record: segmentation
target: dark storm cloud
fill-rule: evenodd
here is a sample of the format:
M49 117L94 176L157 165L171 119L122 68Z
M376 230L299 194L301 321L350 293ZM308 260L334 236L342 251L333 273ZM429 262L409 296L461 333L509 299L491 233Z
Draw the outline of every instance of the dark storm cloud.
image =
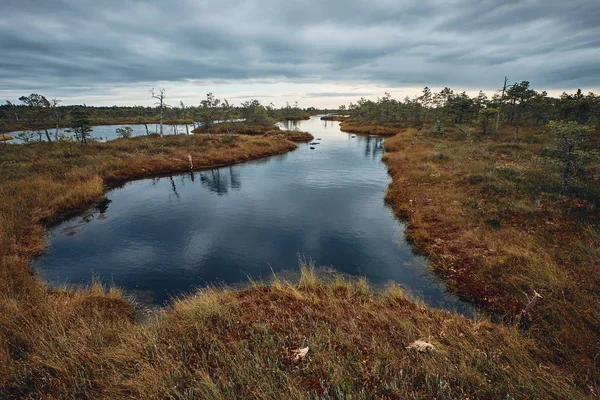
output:
M407 1L375 0L286 2L273 0L200 2L191 0L165 1L99 0L2 0L0 4L0 91L52 89L56 91L105 87L148 82L197 80L230 82L267 79L273 81L312 82L370 82L389 86L444 85L462 88L495 88L506 74L513 80L530 80L537 88L598 87L600 66L600 0L450 1Z

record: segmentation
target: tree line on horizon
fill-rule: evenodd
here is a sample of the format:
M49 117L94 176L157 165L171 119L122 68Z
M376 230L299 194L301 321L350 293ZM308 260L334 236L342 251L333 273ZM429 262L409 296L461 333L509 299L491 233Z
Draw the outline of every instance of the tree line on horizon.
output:
M490 98L481 90L477 96L471 97L465 92L455 92L447 87L436 93L425 87L421 95L411 98L407 96L402 100L396 100L388 93L374 101L362 98L355 103L340 106L339 111L348 113L354 118L363 122L383 124L390 123L402 123L418 126L428 123L434 123L438 130L443 129L443 124L448 123L459 125L478 124L482 134L498 131L501 122L515 127L515 143L518 137L519 128L523 126L542 126L557 120L572 121L600 129L600 96L590 92L584 95L580 88L573 94L564 93L558 97L550 97L546 91L538 91L531 89L529 80L510 84L506 78L504 85Z
M350 115L353 121L362 125L428 128L431 134L445 135L447 125L453 125L454 131L463 133L465 138L472 138L471 132L483 135L498 134L502 125L514 129L512 140L514 146L520 141L519 129L525 126L534 128L531 132L539 137L528 139L550 144L538 156L540 163L549 168L557 168L561 170L563 188L569 187L576 179L584 186L593 187L594 204L599 201L596 194L598 166L600 161L600 96L591 92L585 95L579 88L574 94L564 93L558 97L550 97L545 91L539 92L531 88L528 80L510 84L506 78L503 87L490 98L481 90L477 96L471 97L464 92L458 93L447 87L435 94L426 86L418 97L396 100L388 93L374 101L362 98L355 103L340 106L339 110Z
M596 128L600 128L600 96L590 92L584 95L579 88L574 94L563 93L560 97L550 97L546 92L533 90L528 81L510 83L505 79L504 86L490 98L481 90L477 96L471 97L465 92L457 92L447 87L436 93L425 87L421 95L397 101L388 93L374 101L362 98L355 103L340 106L338 111L364 122L381 124L392 123L402 123L417 126L433 123L435 132L443 132L444 124L451 123L459 126L478 125L482 133L497 132L501 122L515 127L515 143L521 126L542 126L553 120L573 121ZM9 102L0 106L0 132L25 131L23 141L42 140L50 142L60 139L59 128L68 127L77 139L85 143L93 125L145 124L147 134L151 134L147 124L185 125L192 124L200 130L209 131L214 130L215 121L228 121L243 119L252 124L269 124L282 119L302 118L321 111L313 107L301 108L296 102L277 109L273 104L263 105L259 100L251 99L236 106L225 99L220 99L209 93L195 106L188 106L181 101L176 105L167 105L165 90L150 94L158 102L153 106L113 106L61 105L58 99L49 100L43 95L35 94L19 97L20 105Z
M166 90L162 89L156 92L151 91L151 98L158 100L154 106L108 106L60 105L61 101L57 99L48 100L45 96L33 93L19 98L20 104L8 102L0 106L0 132L22 131L18 138L23 142L40 141L52 142L66 139L59 134L60 128L66 128L84 145L89 138L92 125L123 125L134 124L145 125L147 134L151 134L148 124L157 124L157 133L163 135L163 125L186 125L191 125L205 131L213 131L216 120L225 122L242 119L249 123L266 125L282 119L294 119L306 117L318 111L315 107L301 108L297 102L277 108L272 104L264 105L258 100L251 99L236 106L225 99L220 99L210 93L196 106L188 106L181 101L176 105L167 104ZM120 132L129 132L125 129Z

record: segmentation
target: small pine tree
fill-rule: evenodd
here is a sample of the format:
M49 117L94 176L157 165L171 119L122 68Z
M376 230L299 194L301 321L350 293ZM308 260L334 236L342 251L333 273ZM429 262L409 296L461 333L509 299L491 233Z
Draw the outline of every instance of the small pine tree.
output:
M491 118L496 116L499 112L499 109L489 107L491 108L482 108L479 112L478 117L478 121L480 124L482 128L482 132L485 136L488 132Z
M124 127L116 128L116 133L118 138L131 138L133 135L133 130L130 126L126 126Z
M80 141L82 145L87 145L89 136L90 137L93 130L91 126L91 119L88 112L81 108L75 108L71 113L71 122L69 128L66 132L74 134L77 141Z
M443 123L438 119L437 118L436 122L430 131L430 133L438 135L442 135L445 134L445 129Z
M596 150L590 147L588 143L589 139L593 134L594 130L592 126L581 125L574 121L551 121L548 125L548 129L556 144L557 157L563 169L563 185L566 186L570 184L572 179L583 173L587 164L593 160L600 160L600 153Z

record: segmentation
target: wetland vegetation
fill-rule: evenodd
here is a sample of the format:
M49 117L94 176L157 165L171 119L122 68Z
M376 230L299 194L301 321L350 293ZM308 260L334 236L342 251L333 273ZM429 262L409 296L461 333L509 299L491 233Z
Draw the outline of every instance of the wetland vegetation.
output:
M222 398L339 397L352 392L358 397L419 398L591 398L599 392L598 362L600 325L598 289L600 257L598 209L600 194L599 130L600 102L597 95L578 92L554 99L522 82L505 85L493 98L456 93L447 88L436 94L426 88L420 97L398 101L387 95L375 101L362 99L339 110L351 118L341 122L342 129L359 135L386 135L384 160L392 180L384 197L397 215L406 221L406 237L429 258L431 269L459 295L478 306L483 315L472 319L412 301L397 284L374 295L366 279L351 280L340 275L327 281L318 280L311 260L300 259L301 277L294 283L276 277L269 283L256 282L244 289L206 287L140 319L130 298L117 287L91 282L86 289L50 288L31 271L30 260L44 249L45 226L100 201L107 188L137 178L246 161L294 150L298 146L287 139L312 140L311 133L278 130L273 121L297 116L285 110L280 115L252 100L221 119L223 104L208 96L195 111L171 115L175 122L206 121L195 135L149 135L97 143L53 138L46 121L56 110L67 122L56 123L83 131L99 121L93 113L132 120L140 108L74 108L84 113L30 96L28 102L40 101L41 106L2 106L5 131L15 130L14 111L30 113L26 129L40 131L39 138L22 145L4 143L0 149L0 232L2 240L0 274L0 394L6 398Z

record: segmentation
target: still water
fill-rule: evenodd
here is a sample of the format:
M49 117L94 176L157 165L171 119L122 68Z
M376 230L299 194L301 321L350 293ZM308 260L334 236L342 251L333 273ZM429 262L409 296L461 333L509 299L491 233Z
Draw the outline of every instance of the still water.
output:
M131 127L133 131L131 136L140 136L147 135L146 126L138 124L108 125L93 126L90 137L98 141L106 141L119 138L116 132L116 128L121 128L127 126ZM187 131L185 124L181 125L169 125L163 124L163 135L176 134L184 134L191 133L195 126L193 125L187 125ZM157 124L147 124L149 134L160 132L160 126ZM33 139L36 140L46 141L45 133L41 131L39 132L35 131L33 135ZM67 127L59 129L59 134L70 137L73 135L67 132ZM48 129L52 140L54 140L56 130L53 128ZM26 131L15 131L8 134L16 138L19 134ZM15 139L11 143L19 143L19 141Z
M143 136L160 132L160 124L123 124L121 125L102 125L92 126L92 131L90 137L95 140L103 142L119 138L116 130L127 126L132 128L132 136ZM202 126L202 123L197 122L193 124L163 124L163 135L182 134L191 134L196 127ZM29 131L32 136L32 140L46 141L45 131ZM66 128L59 128L59 135L63 135L69 137L74 137ZM27 133L27 131L14 131L7 134L16 138L22 133ZM54 127L47 130L51 134L51 139L54 140L56 131ZM244 119L232 119L228 122L239 122L244 121ZM10 143L19 143L19 139L13 139ZM215 123L223 122L216 119Z
M337 270L352 276L365 276L376 287L392 282L400 283L409 293L430 305L457 310L469 314L469 307L445 292L443 285L428 273L425 258L414 254L404 237L403 225L383 202L389 178L381 158L383 151L383 138L348 134L340 131L338 122L312 117L309 121L289 122L321 139L317 145L300 144L297 150L283 155L229 167L132 182L108 192L104 202L83 215L67 220L50 230L48 237L49 246L45 255L35 261L35 266L44 278L55 284L87 284L94 276L133 292L143 301L161 304L170 298L207 284L235 284L253 279L269 278L273 272L284 274L298 269L297 253L312 258L318 266L332 266Z

